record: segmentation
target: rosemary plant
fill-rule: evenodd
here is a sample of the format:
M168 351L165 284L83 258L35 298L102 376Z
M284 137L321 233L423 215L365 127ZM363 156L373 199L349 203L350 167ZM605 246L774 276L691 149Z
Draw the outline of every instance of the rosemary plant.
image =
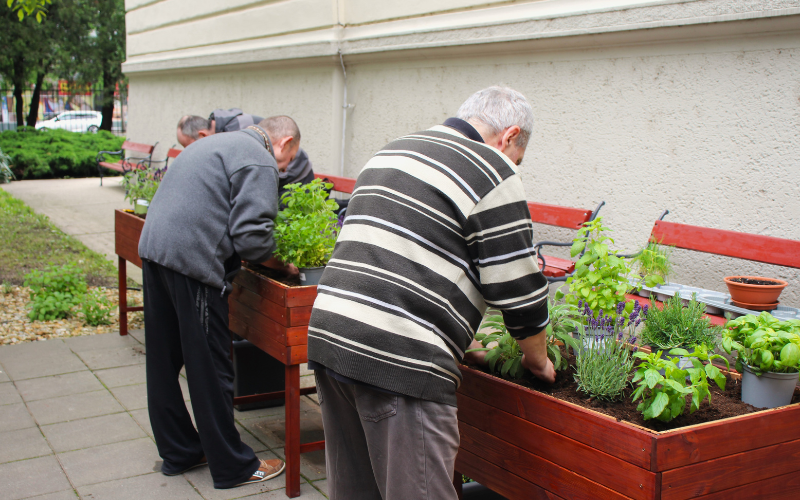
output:
M685 308L682 300L677 294L664 303L663 309L654 308L648 313L641 335L642 344L649 345L662 350L667 350L678 347L684 347L702 344L712 351L717 347L723 328L711 325L710 320L704 317L705 308L704 304L697 301L695 294Z

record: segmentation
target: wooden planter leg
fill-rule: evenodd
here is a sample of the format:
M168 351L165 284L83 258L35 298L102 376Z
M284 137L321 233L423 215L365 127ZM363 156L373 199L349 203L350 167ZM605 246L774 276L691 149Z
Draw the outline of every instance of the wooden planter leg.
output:
M285 446L286 468L286 495L291 498L300 496L300 414L299 410L300 394L299 365L285 365Z
M462 474L458 471L455 471L454 474L453 482L457 495L457 499L462 500L463 498L463 494L462 490L463 480Z
M118 256L118 282L119 304L119 327L120 335L123 336L128 334L127 323L127 314L128 310L127 305L127 279L126 260L120 256Z

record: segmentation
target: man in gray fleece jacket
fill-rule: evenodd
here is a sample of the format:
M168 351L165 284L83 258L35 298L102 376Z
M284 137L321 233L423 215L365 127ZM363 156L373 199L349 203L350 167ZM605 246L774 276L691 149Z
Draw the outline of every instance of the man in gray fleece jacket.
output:
M289 164L297 153L300 137L296 123L290 117L271 117L241 131L214 135L190 145L170 166L150 206L139 244L139 254L143 261L145 330L148 351L146 368L149 416L165 475L176 475L198 466L208 464L216 488L228 488L268 479L281 473L285 466L281 460L258 460L251 448L243 443L234 424L232 403L234 373L230 355L227 294L242 259L285 270L283 264L270 256L274 250L273 225L278 209L278 169ZM185 365L197 431L185 406L178 378Z

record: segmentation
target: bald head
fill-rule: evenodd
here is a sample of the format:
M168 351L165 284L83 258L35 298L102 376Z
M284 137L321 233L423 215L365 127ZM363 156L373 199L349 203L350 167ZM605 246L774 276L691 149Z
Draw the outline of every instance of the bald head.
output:
M273 145L274 155L280 171L285 171L289 164L294 158L298 151L301 135L299 129L295 121L289 116L282 115L266 118L257 125L266 131Z

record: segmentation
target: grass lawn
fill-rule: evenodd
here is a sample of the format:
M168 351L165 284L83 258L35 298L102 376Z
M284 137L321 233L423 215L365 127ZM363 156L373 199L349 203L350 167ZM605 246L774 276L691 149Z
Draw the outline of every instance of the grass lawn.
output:
M20 201L0 188L0 247L0 284L21 285L26 274L35 269L43 269L49 264L61 265L72 262L85 271L87 283L91 286L117 286L117 272L115 266L102 255L87 248L82 242L64 233L49 221L48 217L36 213Z

